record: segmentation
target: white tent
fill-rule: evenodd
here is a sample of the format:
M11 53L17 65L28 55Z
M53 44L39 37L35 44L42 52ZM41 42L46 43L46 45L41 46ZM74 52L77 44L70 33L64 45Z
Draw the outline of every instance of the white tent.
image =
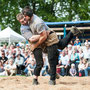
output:
M0 32L0 42L9 42L9 44L12 42L25 42L26 40L24 37L14 31L9 27L7 27L7 28Z

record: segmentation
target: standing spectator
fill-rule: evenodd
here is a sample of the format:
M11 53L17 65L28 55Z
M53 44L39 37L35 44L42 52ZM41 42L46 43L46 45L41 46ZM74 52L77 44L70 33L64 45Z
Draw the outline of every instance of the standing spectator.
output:
M76 77L77 70L76 72L75 64L71 64L71 67L69 71L70 75L74 77L75 75Z

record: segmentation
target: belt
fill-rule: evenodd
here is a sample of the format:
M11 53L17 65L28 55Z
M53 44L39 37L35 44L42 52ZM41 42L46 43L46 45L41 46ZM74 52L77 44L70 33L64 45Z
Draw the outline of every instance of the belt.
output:
M50 31L49 35L55 32L51 31Z

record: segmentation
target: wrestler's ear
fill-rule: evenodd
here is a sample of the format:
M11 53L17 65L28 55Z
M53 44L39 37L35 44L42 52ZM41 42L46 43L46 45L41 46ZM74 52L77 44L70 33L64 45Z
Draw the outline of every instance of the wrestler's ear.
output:
M25 19L28 20L32 19L31 18L31 17L25 15Z

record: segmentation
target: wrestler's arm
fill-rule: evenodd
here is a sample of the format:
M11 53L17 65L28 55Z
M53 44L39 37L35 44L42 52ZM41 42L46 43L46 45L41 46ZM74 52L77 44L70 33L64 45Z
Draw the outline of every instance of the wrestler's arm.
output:
M47 31L44 30L44 31L40 33L40 36L39 41L31 46L32 50L33 50L43 43L47 38Z
M28 40L32 43L36 43L35 42L39 41L40 37L40 35L34 35Z
M36 45L37 46L41 45L47 38L47 31L44 30L44 31L40 33L40 37L39 40Z

